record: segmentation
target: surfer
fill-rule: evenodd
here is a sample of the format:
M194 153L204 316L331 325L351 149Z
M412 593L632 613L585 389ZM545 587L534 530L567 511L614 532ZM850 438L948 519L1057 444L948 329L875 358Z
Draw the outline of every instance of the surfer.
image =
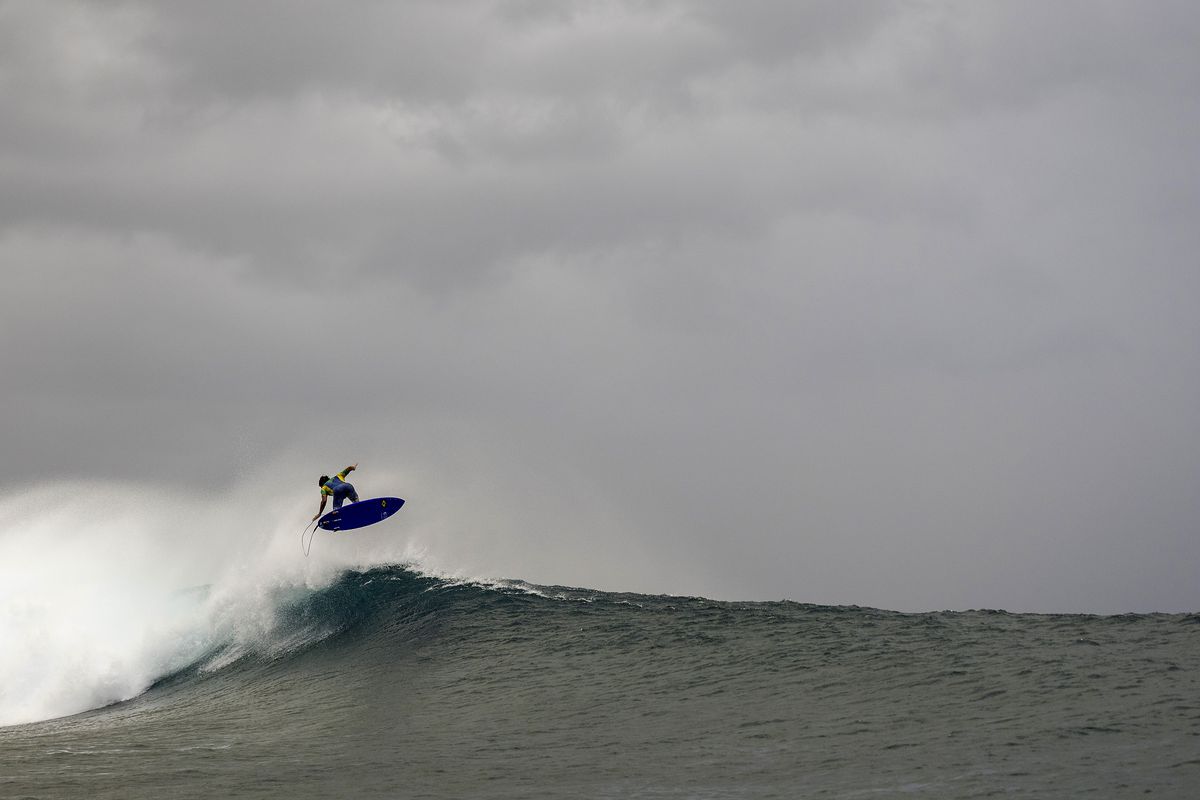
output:
M359 498L353 485L345 481L348 474L357 468L357 463L347 467L332 478L324 475L320 477L319 484L321 495L320 508L317 514L312 518L315 522L324 512L327 496L333 496L333 509L338 510L346 499L353 503L358 502Z

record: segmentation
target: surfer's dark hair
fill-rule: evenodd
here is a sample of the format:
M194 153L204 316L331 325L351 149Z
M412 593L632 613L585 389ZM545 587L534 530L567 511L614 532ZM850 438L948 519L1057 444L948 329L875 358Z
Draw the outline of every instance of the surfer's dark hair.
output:
M323 486L330 480L329 476L324 475L319 478L318 486Z

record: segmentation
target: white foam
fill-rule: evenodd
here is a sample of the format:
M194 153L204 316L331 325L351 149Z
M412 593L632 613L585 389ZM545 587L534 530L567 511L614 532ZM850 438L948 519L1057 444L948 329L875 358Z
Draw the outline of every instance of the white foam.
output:
M160 678L208 657L212 669L233 653L288 650L306 643L281 638L276 631L277 604L328 584L346 567L330 557L305 559L300 552L291 514L257 504L257 513L238 513L236 526L229 523L228 505L214 506L190 498L139 495L133 487L59 485L0 502L0 693L0 725L10 725L70 715L135 697Z

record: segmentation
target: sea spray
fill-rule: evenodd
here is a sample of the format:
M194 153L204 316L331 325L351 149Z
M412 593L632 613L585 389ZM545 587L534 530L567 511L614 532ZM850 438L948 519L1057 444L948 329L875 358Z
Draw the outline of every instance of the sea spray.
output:
M193 499L161 495L147 497L121 486L61 485L7 500L0 507L0 650L0 726L70 715L135 697L159 679L192 664L250 653L292 648L324 633L315 630L283 642L276 637L276 608L328 583L344 568L329 557L306 560L284 550L284 524L241 513L234 540L220 509L206 508Z

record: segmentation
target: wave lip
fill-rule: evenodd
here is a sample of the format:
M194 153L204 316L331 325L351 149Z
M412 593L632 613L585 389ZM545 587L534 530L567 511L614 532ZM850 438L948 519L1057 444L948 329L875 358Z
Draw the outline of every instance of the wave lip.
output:
M19 675L10 666L0 705L0 724L12 725L66 716L130 700L151 689L204 693L204 683L217 676L238 681L249 691L261 667L307 673L319 655L323 670L334 670L346 686L366 686L391 670L395 653L420 652L433 659L537 645L541 652L576 657L589 653L604 663L639 651L650 661L675 648L685 669L719 666L735 647L738 660L758 652L769 670L780 669L772 660L779 642L790 639L799 649L788 658L790 666L825 671L852 664L849 653L862 652L854 666L871 663L916 687L936 684L947 675L966 676L970 669L945 670L934 663L944 655L962 661L975 645L1002 635L1028 639L1030 647L1052 640L1057 648L1105 648L1115 629L1168 625L1174 630L1188 630L1196 615L1097 617L1007 614L987 611L910 614L868 608L823 606L789 602L722 602L699 598L618 593L507 580L474 581L429 576L402 564L341 573L325 586L275 581L260 585L195 588L139 604L118 593L83 607L72 598L67 615L54 616L51 609L30 605L24 615L6 615L6 625L28 639ZM889 664L897 651L931 659L928 673L901 675ZM997 685L972 696L972 702L984 701L1015 689ZM892 649L883 651L860 639L866 631L886 639ZM754 673L737 673L737 681L758 680ZM846 684L832 673L827 688ZM32 630L50 630L49 636L33 637ZM679 674L674 665L663 674Z

